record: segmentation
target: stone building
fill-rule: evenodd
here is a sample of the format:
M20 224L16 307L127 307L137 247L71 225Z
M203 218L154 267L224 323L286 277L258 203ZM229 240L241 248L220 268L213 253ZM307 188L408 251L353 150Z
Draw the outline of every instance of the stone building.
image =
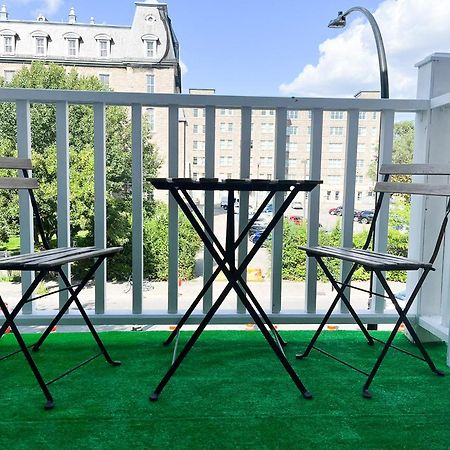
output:
M0 74L8 82L23 65L31 64L34 59L61 65L70 70L73 66L82 75L98 77L110 90L125 92L181 93L181 75L179 61L179 46L168 13L167 5L154 0L135 2L135 13L131 26L97 24L92 17L88 23L79 23L74 8L70 8L66 22L49 21L41 14L33 21L16 20L10 19L5 4L0 8ZM163 160L167 146L167 110L147 108L146 113L154 141Z
M322 169L321 204L323 209L341 205L343 200L343 178L345 159L346 125L347 119L345 111L324 111L322 153ZM368 175L369 166L376 156L379 138L380 116L379 112L360 112L359 119L355 207L359 209L373 208L374 203L373 190L373 182ZM240 156L240 130L241 118L240 111L236 109L218 109L216 113L216 148L215 175L220 178L239 178ZM288 111L288 123L286 131L287 145L285 176L290 179L304 179L308 177L310 144L311 118L311 111ZM252 142L250 172L251 178L273 178L275 141L275 110L253 110L252 119ZM185 176L199 178L204 176L205 126L204 109L186 109L186 138L185 161L182 165ZM355 97L371 98L378 97L379 92L358 92ZM214 89L195 89L190 92L195 94L214 95Z

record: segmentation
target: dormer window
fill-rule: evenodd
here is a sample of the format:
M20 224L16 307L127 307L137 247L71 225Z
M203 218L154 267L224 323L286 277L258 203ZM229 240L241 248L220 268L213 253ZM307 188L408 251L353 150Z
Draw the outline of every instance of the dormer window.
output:
M144 57L149 58L156 58L157 54L157 49L159 41L157 36L149 34L142 36L142 40L144 45Z
M47 33L41 31L37 31L32 33L32 38L34 39L35 49L35 55L41 57L43 57L47 55L47 51L49 36Z
M2 30L1 32L0 30L0 35L2 40L1 45L2 45L1 52L4 55L13 55L15 52L16 37L17 35L14 31L10 30Z
M98 51L99 57L104 58L106 58L110 56L112 39L109 35L105 34L100 34L94 37L97 40L98 44Z
M36 39L35 37L36 49L36 55L39 56L45 56L46 50L46 45L45 38L41 37L37 37Z
M81 38L81 36L76 33L70 32L69 33L65 33L63 36L66 41L67 49L67 55L70 57L77 57L79 54L79 50Z

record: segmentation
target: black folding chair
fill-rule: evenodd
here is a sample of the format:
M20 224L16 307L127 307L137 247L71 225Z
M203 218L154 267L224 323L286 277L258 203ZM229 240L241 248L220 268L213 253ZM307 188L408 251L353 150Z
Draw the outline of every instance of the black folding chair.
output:
M17 169L22 176L16 177L0 177L0 189L22 189L28 191L34 215L37 232L44 250L39 252L19 255L0 259L0 270L29 271L35 271L35 278L10 313L4 300L0 295L0 308L6 318L0 329L0 339L8 328L10 328L21 349L0 358L2 360L20 352L23 353L38 383L46 398L45 409L51 409L54 405L53 398L48 388L49 385L99 356L103 355L108 363L114 366L120 364L120 362L112 360L81 303L77 296L92 277L98 268L106 258L122 250L121 247L102 248L88 247L80 247L50 248L49 241L45 235L42 222L33 190L39 186L37 180L29 177L29 172L32 168L31 160L14 158L0 158L0 169ZM29 350L38 351L49 334L72 304L76 305L99 348L100 352L48 382L45 382ZM24 305L35 300L62 291L68 291L70 295L65 303L35 344L27 346L15 322L17 316ZM70 282L63 269L64 265L83 260L90 259L94 261L81 282L75 285ZM37 297L33 297L34 291L50 272L58 274L66 287Z
M363 397L371 398L369 387L375 376L387 352L391 347L426 362L434 373L440 376L444 375L443 371L437 369L406 315L430 271L434 270L433 265L443 241L450 211L450 185L446 179L446 184L414 183L389 181L390 175L422 175L428 177L435 175L450 175L450 164L442 165L418 164L388 164L381 167L380 172L384 180L376 183L375 191L379 193L372 223L365 243L362 249L348 248L337 248L325 246L303 247L309 257L314 257L335 289L337 294L304 353L296 355L298 359L307 357L313 348L326 355L350 367L367 376L367 380L363 387ZM375 230L375 224L382 206L383 198L386 193L390 194L394 193L439 196L447 197L446 209L434 249L428 261L424 262L370 250ZM371 371L365 372L316 347L315 343L340 299L343 302L368 341L368 345L373 345L375 341L382 342L383 348ZM373 272L380 282L387 295L386 298L391 299L399 317L385 343L370 335L360 318L345 295L346 288L352 288L351 281L353 274L360 266L367 270ZM412 291L403 308L399 305L398 301L389 285L383 272L388 271L417 271L421 271L417 284ZM423 357L419 356L392 345L394 338L403 322L405 326ZM335 258L353 263L350 270L342 283L336 280L324 262L324 258ZM372 296L378 293L369 291Z

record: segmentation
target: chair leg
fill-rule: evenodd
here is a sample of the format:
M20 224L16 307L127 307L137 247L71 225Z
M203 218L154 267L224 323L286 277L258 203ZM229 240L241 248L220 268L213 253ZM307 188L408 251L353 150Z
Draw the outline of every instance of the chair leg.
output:
M90 268L88 272L76 289L74 290L70 282L61 267L55 270L61 277L61 278L68 289L71 295L69 298L51 322L47 328L41 335L38 341L32 346L33 351L38 351L41 346L52 330L67 311L72 303L75 302L84 320L106 360L110 365L121 365L120 361L116 361L112 359L89 318L78 298L79 294L93 275L105 258L106 257L98 258L94 265Z
M419 280L404 309L402 310L397 301L383 274L379 271L375 271L377 276L386 292L393 303L399 315L399 317L384 346L372 370L369 375L367 380L363 387L363 396L366 398L372 398L369 388L376 374L400 327L401 323L404 323L412 335L413 339L431 370L439 376L443 376L444 372L438 370L429 356L406 315L423 283L428 272L424 272Z
M427 275L428 271L422 274L422 276L407 302L403 310L398 303L390 287L381 273L377 274L378 277L399 315L400 324L403 322L405 326L408 330L414 342L432 371L441 377L446 374L437 368L426 350L408 318L407 314L423 282Z
M355 263L352 267L344 281L343 285L339 286L331 273L323 261L321 257L316 257L316 259L337 292L336 296L325 315L304 352L296 355L296 359L302 359L307 357L311 351L329 319L339 300L342 300L365 336L369 345L374 345L374 341L362 323L355 311L346 297L344 293L345 285L350 281L353 274L356 270L358 266Z
M52 396L42 376L29 351L18 329L10 315L3 301L0 299L0 307L8 322L21 350L25 357L40 387L47 401L43 408L48 409L52 409L54 406L54 401Z

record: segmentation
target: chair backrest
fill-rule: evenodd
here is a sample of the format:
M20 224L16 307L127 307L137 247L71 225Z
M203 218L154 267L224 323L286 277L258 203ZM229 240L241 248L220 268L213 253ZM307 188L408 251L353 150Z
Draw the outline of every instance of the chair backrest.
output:
M413 194L435 196L444 196L448 198L447 201L446 211L439 231L434 249L429 261L432 265L436 258L444 237L450 211L450 184L447 178L446 183L429 183L425 182L421 183L413 182L409 183L401 181L399 182L388 181L391 175L420 175L428 177L437 176L450 176L450 164L383 164L380 169L380 174L383 175L383 181L377 182L374 189L375 191L380 193L375 210L374 218L369 234L370 240L374 231L375 221L381 206L382 199L385 193Z
M385 181L376 182L375 188L375 192L414 194L441 196L450 196L450 183L439 184L425 183L414 183L396 182L388 181L389 175L424 175L428 176L443 175L450 175L450 164L383 164L380 169L380 174L385 176Z
M28 191L34 215L38 236L41 240L44 248L49 249L50 247L49 241L45 235L43 224L33 190L39 188L38 180L29 176L29 171L32 170L32 163L30 159L7 157L0 157L0 169L18 169L17 176L9 175L11 176L0 177L0 189L19 190L24 189Z
M18 176L12 176L0 177L0 189L34 189L38 188L38 183L36 179L28 177L28 170L32 170L32 164L30 159L25 159L9 157L0 157L0 169L19 169Z

